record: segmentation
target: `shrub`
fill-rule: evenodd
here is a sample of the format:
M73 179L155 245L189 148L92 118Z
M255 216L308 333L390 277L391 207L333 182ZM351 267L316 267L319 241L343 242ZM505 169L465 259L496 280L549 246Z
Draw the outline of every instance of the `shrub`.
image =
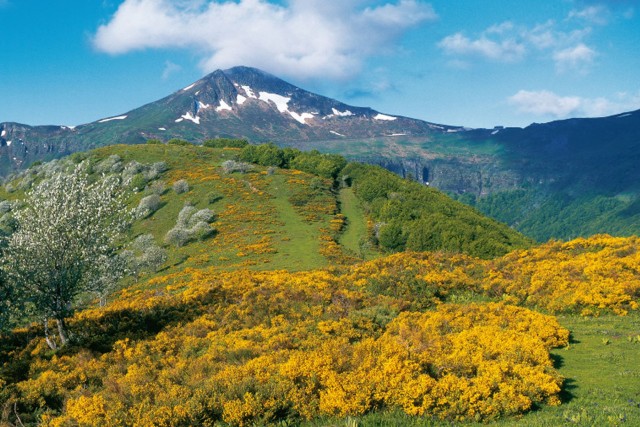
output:
M163 194L166 190L166 185L164 181L154 181L149 186L148 184L147 189L150 193L155 194L159 196Z
M136 210L136 216L139 218L146 218L150 216L161 207L161 200L158 194L152 194L141 199L139 204Z
M218 138L217 138L211 139L203 141L203 146L213 148L243 148L249 144L247 140L243 139Z
M224 197L221 193L216 191L213 191L209 193L208 192L207 197L208 203L212 204L220 200Z
M201 221L195 224L189 231L193 239L204 240L213 235L215 231L207 222Z
M176 138L173 138L168 141L169 146L170 145L187 146L193 145L191 143L185 140L180 139Z
M11 211L12 209L12 204L11 202L7 200L4 200L0 202L0 214L4 214Z
M162 173L168 170L169 168L165 161L159 161L161 162L156 162L151 165L151 169L157 172L158 173Z
M122 159L119 155L115 154L104 159L96 164L93 168L95 172L100 173L113 173L111 172L117 173L121 172L124 168L122 161Z
M173 246L180 247L184 246L189 241L191 237L190 233L186 230L181 228L174 228L168 231L164 239L165 243L169 244Z
M129 256L131 268L135 273L137 275L144 271L150 271L154 272L158 270L167 259L167 251L161 248L157 245L153 236L149 234L138 236L131 245L131 250L129 251Z
M147 181L143 173L138 173L132 177L130 182L130 186L133 190L137 192L142 190L146 187Z
M176 181L173 185L173 189L175 193L180 194L185 193L189 191L189 185L187 181L183 179Z
M209 209L205 209L197 210L194 206L187 204L183 208L178 215L175 227L166 234L165 242L175 246L182 246L192 240L203 240L213 235L215 231L209 224L214 218L213 212Z
M144 165L134 160L126 164L123 171L123 177L125 178L132 177L135 175L144 171Z
M148 139L146 142L146 144L155 145L159 145L164 143L159 139Z
M232 160L228 160L224 162L223 161L222 166L225 173L231 173L236 172L245 173L253 169L253 165L244 162L240 162Z

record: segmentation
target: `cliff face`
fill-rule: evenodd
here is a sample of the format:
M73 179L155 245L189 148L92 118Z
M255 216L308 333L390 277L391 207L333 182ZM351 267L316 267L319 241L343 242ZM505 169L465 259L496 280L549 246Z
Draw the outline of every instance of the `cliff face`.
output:
M515 172L502 169L489 160L482 162L472 162L461 159L393 159L373 158L361 159L368 163L377 164L403 177L413 179L446 192L460 194L471 194L475 196L483 196L496 192L517 189L521 185L522 179Z

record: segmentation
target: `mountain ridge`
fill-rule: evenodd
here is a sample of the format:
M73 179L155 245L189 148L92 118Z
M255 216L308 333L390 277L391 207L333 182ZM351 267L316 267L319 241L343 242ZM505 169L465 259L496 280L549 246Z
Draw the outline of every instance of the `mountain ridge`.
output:
M235 67L227 70L216 70L193 83L157 101L149 103L120 115L107 117L77 126L34 126L10 122L0 123L0 174L4 175L13 170L19 170L38 160L47 160L74 152L117 143L141 143L151 138L167 139L176 138L200 140L216 137L240 137L256 142L276 141L280 143L293 143L299 141L320 141L347 138L369 138L399 136L424 136L433 133L462 130L462 127L442 125L405 117L384 114L370 108L352 106L299 88L266 72L251 67Z
M278 145L342 155L349 159L380 165L401 175L442 190L541 241L551 238L570 238L598 233L625 235L640 233L640 169L636 167L640 159L640 110L599 118L575 118L532 124L523 128L497 126L491 129L470 129L382 113L367 107L356 107L304 90L261 70L247 67L236 67L226 70L218 70L167 96L121 115L108 117L80 126L33 126L0 122L0 176L20 170L35 162L116 143L137 144L152 139L168 140L176 138L196 143L218 137L247 139L253 143L273 142Z

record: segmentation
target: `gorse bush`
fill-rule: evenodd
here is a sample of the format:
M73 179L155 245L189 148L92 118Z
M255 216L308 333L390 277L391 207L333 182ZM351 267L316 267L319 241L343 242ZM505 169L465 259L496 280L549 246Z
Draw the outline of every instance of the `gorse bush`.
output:
M361 266L341 274L322 271L296 273L235 271L227 273L194 271L153 279L156 289L145 292L124 292L119 301L101 310L88 310L75 318L86 326L84 337L94 336L93 328L125 328L139 321L126 314L143 310L159 318L169 311L174 322L146 339L118 341L100 358L84 352L55 360L41 359L38 372L20 383L20 404L37 411L48 404L39 397L49 391L65 404L59 415L51 415L47 422L96 426L113 419L123 426L138 422L144 425L211 425L222 422L237 426L328 416L357 416L376 409L399 409L409 414L451 420L489 420L530 410L534 405L557 404L562 380L553 367L548 350L568 343L568 331L560 327L554 317L499 303L459 305L441 303L435 311L411 311L413 295L375 295L362 286L371 269L381 269L383 274L393 275L394 261ZM43 387L52 381L62 385L53 392ZM438 260L414 260L437 265ZM461 267L463 259L452 264ZM112 324L118 318L122 325Z

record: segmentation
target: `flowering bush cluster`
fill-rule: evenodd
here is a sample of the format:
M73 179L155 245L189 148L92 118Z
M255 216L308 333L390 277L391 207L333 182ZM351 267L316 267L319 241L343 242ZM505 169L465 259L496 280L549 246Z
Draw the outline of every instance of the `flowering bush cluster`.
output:
M559 326L555 318L503 303L473 304L440 304L435 311L412 311L412 293L394 295L372 292L361 278L365 272L354 266L346 271L314 271L297 273L236 271L229 273L193 270L154 279L148 291L123 291L112 305L79 313L71 321L88 347L109 349L102 354L86 350L48 359L41 344L28 349L33 359L27 379L14 384L14 399L27 411L44 413L41 424L52 426L79 425L211 425L220 421L239 426L291 418L309 419L321 415L359 415L378 408L398 408L413 415L430 415L449 420L479 419L486 420L526 411L536 404L557 404L562 380L552 366L548 349L567 344L568 332ZM95 343L101 335L108 343Z

